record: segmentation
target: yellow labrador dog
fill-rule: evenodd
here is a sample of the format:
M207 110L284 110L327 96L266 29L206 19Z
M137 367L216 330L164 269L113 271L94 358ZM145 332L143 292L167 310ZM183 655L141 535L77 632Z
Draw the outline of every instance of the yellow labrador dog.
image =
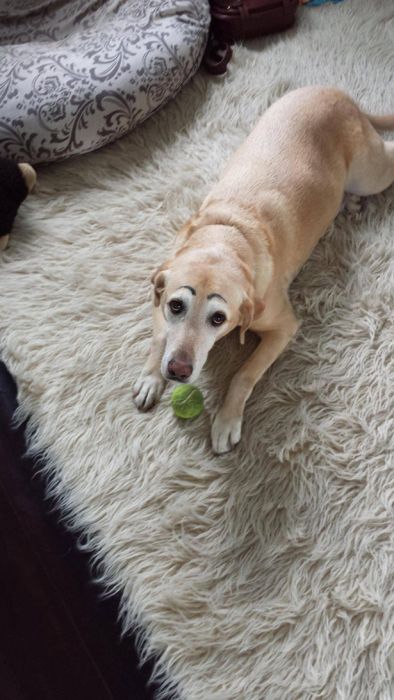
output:
M245 404L255 385L284 349L299 327L288 297L288 287L340 209L344 194L369 195L382 191L394 181L394 143L383 141L374 128L394 129L394 116L374 117L363 114L350 97L338 90L321 87L307 87L288 93L265 112L252 132L230 160L221 178L208 195L197 213L177 234L173 255L153 274L154 296L154 328L151 352L140 378L134 388L134 399L138 409L147 410L159 400L167 381L195 382L214 343L239 325L241 344L248 328L260 337L261 342L231 381L225 400L212 423L212 443L215 453L224 453L239 443Z

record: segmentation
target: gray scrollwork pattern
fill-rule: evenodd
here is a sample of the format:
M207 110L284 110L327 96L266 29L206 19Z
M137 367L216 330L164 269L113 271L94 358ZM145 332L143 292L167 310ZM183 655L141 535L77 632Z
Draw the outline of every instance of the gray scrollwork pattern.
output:
M53 161L95 149L125 134L173 96L198 68L207 40L210 18L208 0L0 0L0 155L33 163Z

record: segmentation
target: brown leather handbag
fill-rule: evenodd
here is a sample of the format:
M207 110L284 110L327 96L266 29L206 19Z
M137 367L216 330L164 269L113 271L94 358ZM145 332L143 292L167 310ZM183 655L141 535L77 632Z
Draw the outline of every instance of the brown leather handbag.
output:
M249 38L253 38L267 34L281 31L290 27L294 22L299 0L210 0L212 21L211 22L211 32L204 61L204 65L209 72L216 74L224 73L232 54L231 46L235 41Z

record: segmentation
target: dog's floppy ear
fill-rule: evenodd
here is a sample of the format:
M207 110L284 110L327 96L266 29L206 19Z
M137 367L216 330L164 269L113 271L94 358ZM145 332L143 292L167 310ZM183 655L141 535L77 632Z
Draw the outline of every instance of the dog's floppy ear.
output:
M254 320L260 316L264 310L265 304L263 300L254 300L249 296L247 296L242 303L240 309L240 343L243 345L245 342L245 335L253 320Z
M254 314L254 304L251 298L247 296L242 303L240 309L240 343L243 345L245 342L245 335L252 322Z
M161 296L165 288L166 276L167 264L165 263L152 274L151 281L154 287L154 305L159 306L160 304Z
M261 299L257 299L255 293L254 280L251 267L240 258L239 263L245 279L244 293L245 295L239 311L240 313L240 343L243 345L245 341L245 336L246 332L254 320L258 318L263 313L265 306L265 302Z

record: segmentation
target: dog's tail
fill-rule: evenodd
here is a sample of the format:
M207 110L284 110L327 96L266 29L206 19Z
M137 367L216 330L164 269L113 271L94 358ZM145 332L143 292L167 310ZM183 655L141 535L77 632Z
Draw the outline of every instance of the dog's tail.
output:
M365 115L373 127L378 130L394 130L394 114L382 116L366 114Z

